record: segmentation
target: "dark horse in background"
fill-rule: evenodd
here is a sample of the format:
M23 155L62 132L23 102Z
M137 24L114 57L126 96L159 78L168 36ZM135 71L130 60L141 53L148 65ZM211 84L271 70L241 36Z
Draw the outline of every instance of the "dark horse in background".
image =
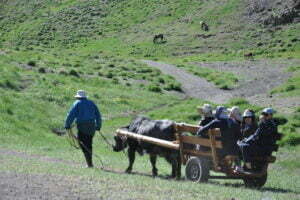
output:
M152 175L157 177L158 171L156 165L157 155L161 156L165 158L172 166L172 170L171 177L180 179L181 173L181 161L179 151L174 150L162 147L152 144L144 142L129 138L123 138L119 136L114 136L115 142L114 151L118 152L128 147L128 153L129 165L125 172L130 173L132 170L133 164L135 160L135 152L138 152L141 156L145 152L150 155L150 160L152 167ZM142 135L156 138L169 141L173 141L176 140L175 133L175 129L174 122L167 120L152 120L148 118L144 117L137 117L128 126L123 128L127 131Z

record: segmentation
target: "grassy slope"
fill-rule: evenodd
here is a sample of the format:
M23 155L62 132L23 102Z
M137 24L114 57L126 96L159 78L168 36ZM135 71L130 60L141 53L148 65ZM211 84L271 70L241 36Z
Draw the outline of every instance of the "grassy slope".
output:
M60 2L41 0L26 4L15 0L6 9L9 17L5 17L0 24L4 30L3 35L3 45L38 45L47 47L76 46L88 46L90 51L101 50L110 54L134 57L145 57L153 59L172 60L173 63L196 61L243 59L244 53L252 52L259 58L267 57L274 58L300 57L300 49L298 34L299 24L286 25L279 28L264 28L257 24L249 22L245 15L247 9L243 0L227 0L221 3L214 1L171 1L165 0L158 3L154 0L140 2L136 0L101 3L97 1L88 1L78 2L69 0ZM167 39L167 43L158 45L152 43L153 34L164 33ZM206 21L210 27L210 32L203 32L200 28L199 21ZM219 84L216 80L218 87L233 87L233 83ZM213 77L216 71L210 70L209 74ZM205 39L200 35L213 35ZM196 74L206 78L201 72ZM17 2L16 9L11 5ZM292 42L295 37L298 41ZM223 80L228 77L224 76Z
M133 111L146 114L154 118L168 118L177 121L196 123L198 117L194 107L204 102L192 99L183 101L167 92L159 93L150 92L151 88L178 89L176 81L142 65L135 59L142 57L167 60L180 64L197 60L219 60L240 59L244 52L254 51L262 57L269 56L298 57L299 45L286 46L296 34L295 29L298 25L287 25L285 29L274 32L274 39L284 36L284 47L277 46L270 48L266 45L256 49L256 43L269 35L261 29L261 37L254 39L250 36L258 31L233 22L240 13L235 11L240 7L239 1L228 0L219 5L214 1L161 1L115 1L98 7L98 1L78 1L74 0L56 1L31 1L27 2L14 0L7 3L5 7L0 7L1 16L10 15L0 19L0 47L2 47L0 61L0 90L1 94L0 101L0 141L1 147L73 161L82 156L81 152L72 150L64 137L58 137L51 133L51 128L59 128L63 126L63 119L73 99L71 97L78 88L86 89L94 100L100 107L104 117L103 133L112 140L112 132L117 128L129 122ZM0 171L17 171L27 173L58 174L66 176L79 176L85 178L92 178L104 192L98 196L112 197L110 185L116 185L116 191L125 187L122 198L149 199L180 199L184 198L217 199L258 199L265 198L280 199L284 198L297 199L299 195L299 168L299 147L285 147L278 153L279 161L271 167L269 180L265 188L259 191L246 189L240 185L241 181L217 181L201 185L184 182L169 181L140 176L123 175L99 172L95 170L85 170L67 167L62 164L54 164L42 162L35 159L26 160L15 157L0 156L5 162L0 167ZM98 135L95 139L96 153L101 155L106 163L117 169L125 169L127 162L123 155L108 151ZM198 33L203 34L198 23L202 19L211 25L210 33L218 36L205 40L193 37ZM145 158L138 158L135 168L137 171L150 173L149 161ZM167 43L160 45L152 45L152 35L161 32L167 35ZM169 174L170 168L164 161L159 160L159 171L164 175ZM250 106L237 100L229 105L239 104L243 109ZM72 69L79 74L80 78L68 75ZM38 73L41 68L54 73ZM28 71L30 61L36 64ZM89 12L95 12L95 16L89 16ZM288 123L299 123L293 119ZM278 51L286 47L286 52ZM232 27L228 27L227 23L232 23ZM58 22L63 18L63 25ZM50 28L54 31L44 32ZM143 190L150 185L151 189ZM8 53L2 54L3 49ZM190 53L198 50L197 54ZM165 106L158 109L158 105ZM254 106L255 111L260 109ZM182 57L187 52L191 52Z

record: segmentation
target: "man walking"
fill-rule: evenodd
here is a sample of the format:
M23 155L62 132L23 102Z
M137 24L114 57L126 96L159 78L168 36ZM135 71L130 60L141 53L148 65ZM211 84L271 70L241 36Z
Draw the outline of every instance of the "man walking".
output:
M78 131L78 141L86 159L87 167L91 168L93 167L92 156L92 140L96 130L100 131L102 123L101 115L97 107L93 101L87 99L86 93L82 90L78 90L75 96L76 100L73 104L69 112L65 122L65 128L70 129L73 122L76 118L76 122Z

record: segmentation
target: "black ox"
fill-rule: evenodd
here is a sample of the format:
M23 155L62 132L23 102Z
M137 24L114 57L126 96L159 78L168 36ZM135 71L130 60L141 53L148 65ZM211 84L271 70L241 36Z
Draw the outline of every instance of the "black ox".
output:
M150 155L150 160L152 167L152 175L157 177L158 171L155 165L156 165L157 155L161 156L165 158L172 166L172 172L171 177L180 179L181 173L181 161L179 151L166 148L129 138L119 137L121 136L114 136L115 142L114 151L118 152L124 149L128 146L128 153L129 165L125 172L130 173L132 170L133 165L135 158L135 154L136 150L141 156L145 152ZM148 118L144 117L138 117L132 121L128 127L124 127L125 130L142 135L152 137L169 141L175 141L175 133L174 122L167 120L152 120Z

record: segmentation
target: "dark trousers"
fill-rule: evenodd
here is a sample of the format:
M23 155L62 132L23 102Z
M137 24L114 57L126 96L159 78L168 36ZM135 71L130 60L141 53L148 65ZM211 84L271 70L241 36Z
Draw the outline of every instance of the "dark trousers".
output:
M84 122L86 123L81 123L77 124L79 144L85 157L87 165L90 167L94 166L93 165L92 158L92 147L93 137L95 133L95 123L93 122Z
M243 156L244 162L251 162L253 161L253 157L266 156L270 156L272 152L270 149L270 148L257 145L253 144L252 145L246 144L242 144L244 145L240 145L241 151Z

